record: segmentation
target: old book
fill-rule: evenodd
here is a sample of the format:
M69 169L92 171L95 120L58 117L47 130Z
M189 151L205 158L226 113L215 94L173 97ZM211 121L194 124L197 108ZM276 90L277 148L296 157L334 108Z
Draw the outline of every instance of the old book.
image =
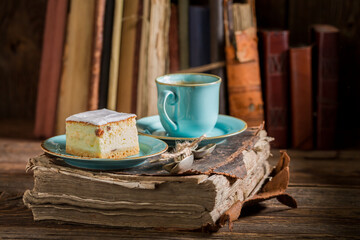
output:
M225 50L224 52L225 46L224 28L223 7L223 0L209 0L210 18L210 60L212 63L221 61L225 61ZM227 81L226 76L225 67L220 67L209 72L222 78L222 82L220 88L219 111L220 114L228 114L228 108Z
M105 14L103 36L103 44L101 58L100 78L99 91L99 96L98 109L107 108L107 102L109 82L110 62L111 55L112 37L112 33L114 13L114 8L115 0L106 0Z
M288 59L289 41L289 32L284 30L272 31L262 30L260 33L263 55L263 73L265 89L265 112L266 128L270 135L274 137L275 139L272 146L279 148L286 148L288 145L289 136L288 138L289 128L289 93Z
M72 0L70 5L67 28L65 48L63 59L63 64L57 112L56 130L56 134L65 134L65 126L64 122L67 117L76 113L83 112L88 109L88 98L91 68L91 57L93 38L93 27L95 7L95 0Z
M134 98L132 89L134 88L137 81L137 79L134 79L134 74L135 64L138 65L134 61L139 59L135 56L136 52L136 48L140 47L140 45L137 45L136 39L137 31L137 23L141 23L141 18L142 1L138 0L125 0L123 8L123 19L122 24L121 43L120 50L119 69L118 80L117 95L116 100L117 98L116 110L119 112L125 112L129 113L132 112L132 106ZM140 11L140 17L139 14L139 9Z
M313 64L313 73L315 85L314 84L315 89L314 90L316 98L315 108L316 116L316 147L319 149L332 149L335 145L338 101L338 82L339 78L338 74L339 64L339 30L333 26L325 25L313 25L311 33L312 41L314 45L313 55L314 59Z
M124 0L115 0L114 15L113 26L112 41L111 54L109 79L108 94L107 104L107 108L111 110L116 110L117 94L118 84L119 68L120 48L122 27L123 11L123 6Z
M249 126L256 126L263 122L264 118L262 93L259 62L257 43L255 15L251 3L238 3L234 4L230 1L225 0L224 3L224 15L226 64L227 76L227 83L230 115L240 118L246 121Z
M170 73L173 73L178 71L180 67L179 64L179 28L178 30L179 25L178 12L178 7L175 3L171 3L171 14L170 19L169 40L169 69Z
M143 80L139 80L139 85L141 84L140 92L138 95L137 99L139 103L137 113L138 117L142 117L154 115L158 114L157 105L157 91L155 81L156 78L167 73L167 71L169 64L168 40L170 16L170 2L166 0L154 0L150 2L150 10L148 28L148 38L143 40L148 42L146 51L144 55L146 57L146 69L142 69L142 71L146 71L146 73L138 76L146 78Z
M181 70L190 68L189 67L189 0L180 0L182 1L178 1L179 13L179 46L180 68Z
M291 111L291 131L292 147L305 150L313 149L313 129L312 86L311 67L312 69L311 60L311 46L303 46L301 47L291 47L289 53L290 75L290 89Z
M170 175L165 171L161 169L162 163L148 163L136 168L115 172L88 171L70 167L60 160L41 155L30 160L27 168L33 170L35 182L33 190L26 190L23 198L24 202L32 211L35 220L42 220L51 219L81 223L115 226L144 227L157 227L187 229L196 229L210 225L214 225L217 221L234 203L248 199L255 195L263 184L270 172L270 168L267 159L270 154L269 138L264 130L256 129L251 129L245 133L231 138L227 144L218 145L213 154L195 162L190 170L181 175Z
M136 113L139 118L146 116L147 104L147 71L148 67L147 56L149 41L148 43L149 37L149 33L150 11L150 1L146 0L143 3L143 9L141 19L141 31L140 35L141 35L139 46L139 53L138 72L136 102Z
M140 62L141 46L143 30L142 24L143 26L144 22L142 18L144 13L144 11L148 11L149 1L147 0L141 0L139 3L137 15L138 16L138 20L136 24L136 33L135 44L134 63L132 79L132 90L131 88L132 93L131 112L136 114L137 110L137 100L139 79L140 69Z
M100 77L101 62L101 58L103 45L103 38L104 20L105 12L106 0L96 0L95 7L94 21L93 40L91 70L90 82L89 86L88 107L89 110L94 110L98 109Z
M210 63L210 18L209 14L210 11L208 5L191 5L190 3L189 10L189 67L196 67L208 64Z
M44 35L43 40L43 46L40 70L40 76L38 86L35 120L34 135L37 137L50 137L55 134L56 112L61 74L63 50L67 18L68 0L49 0L47 4Z

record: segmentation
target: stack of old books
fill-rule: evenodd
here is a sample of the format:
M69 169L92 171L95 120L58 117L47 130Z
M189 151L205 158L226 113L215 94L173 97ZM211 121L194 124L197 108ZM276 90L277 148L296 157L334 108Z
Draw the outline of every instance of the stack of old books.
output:
M41 155L30 159L27 168L34 171L34 188L24 193L23 201L32 211L35 220L57 220L80 223L113 226L152 227L159 227L185 229L197 229L208 226L215 226L219 220L235 203L245 201L255 195L263 185L270 173L270 167L267 160L270 154L270 147L269 143L272 139L260 128L250 128L244 133L231 137L224 143L218 145L212 154L195 161L191 169L179 175L171 175L162 169L163 162L151 163L147 162L141 166L132 169L110 172L85 170L68 166L60 159L51 157L47 155Z

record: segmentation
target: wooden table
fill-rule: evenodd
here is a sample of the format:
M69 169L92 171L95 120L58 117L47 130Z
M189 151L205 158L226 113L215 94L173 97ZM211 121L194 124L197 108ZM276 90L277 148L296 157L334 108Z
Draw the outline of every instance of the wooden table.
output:
M32 173L25 173L25 166L28 158L41 153L38 142L3 139L0 140L0 239L104 239L123 238L186 239L200 238L217 239L262 239L266 238L275 239L321 238L332 239L347 238L351 239L360 237L360 151L318 151L306 152L290 150L288 152L291 158L291 176L290 185L287 192L296 198L298 205L298 209L291 209L280 204L274 199L244 210L239 220L234 223L232 232L225 226L216 233L186 232L176 232L168 230L129 228L114 228L83 225L76 225L53 221L33 222L31 211L22 204L22 193L33 186ZM275 164L279 156L278 152L273 150L274 155L270 161Z

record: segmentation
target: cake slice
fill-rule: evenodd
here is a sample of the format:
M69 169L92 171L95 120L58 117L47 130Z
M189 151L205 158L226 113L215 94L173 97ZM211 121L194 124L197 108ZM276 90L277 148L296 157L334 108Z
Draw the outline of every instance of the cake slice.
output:
M66 119L66 152L78 156L98 158L106 158L117 159L122 158L139 153L138 132L136 127L135 114L121 113L106 109L102 109L75 114Z

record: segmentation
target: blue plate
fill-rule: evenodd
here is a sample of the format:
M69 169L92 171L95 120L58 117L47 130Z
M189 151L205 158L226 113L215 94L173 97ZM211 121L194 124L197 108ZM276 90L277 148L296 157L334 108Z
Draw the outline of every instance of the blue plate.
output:
M200 143L201 146L213 143L219 144L228 138L228 137L236 135L246 130L247 126L246 122L240 119L233 117L225 115L219 115L217 122L215 126L212 131L206 134L206 138ZM158 115L154 115L156 116L145 117L137 121L137 127L139 134L156 138L160 139L166 142L169 146L174 146L176 141L193 141L195 138L173 137L166 132L161 123Z
M41 145L42 149L47 153L54 156L62 158L64 161L70 165L81 168L101 170L112 170L129 168L138 166L144 163L147 158L156 156L166 151L168 147L166 143L158 139L146 136L139 135L139 142L140 152L139 154L120 159L106 159L96 158L82 157L73 155L66 153L66 135L60 135L48 139L44 141Z

